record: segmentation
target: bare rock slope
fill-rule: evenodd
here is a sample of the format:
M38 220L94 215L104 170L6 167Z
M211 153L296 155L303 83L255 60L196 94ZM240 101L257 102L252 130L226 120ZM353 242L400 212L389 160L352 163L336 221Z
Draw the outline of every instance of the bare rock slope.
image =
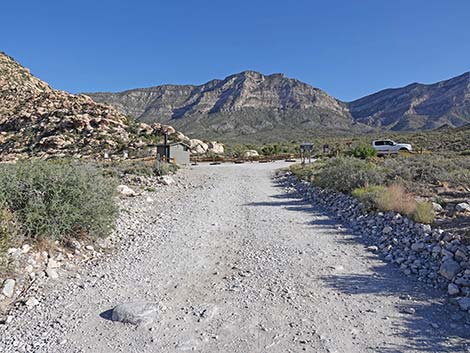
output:
M384 90L349 103L350 112L356 121L369 125L400 131L438 128L444 125L452 127L458 127L470 123L470 71L460 76L444 81L429 85L414 83L404 87Z
M258 139L278 139L287 136L291 138L315 134L365 132L374 129L387 129L402 131L433 129L445 125L457 127L470 123L470 73L431 85L413 84L402 88L385 90L349 103L344 103L322 91L298 80L289 78L281 74L265 75L252 71L247 71L219 80L213 80L199 86L189 85L165 85L116 93L90 93L94 100L112 105L122 112L133 116L139 120L149 122L171 122L186 131L209 137L238 138L242 136L252 136Z
M227 77L222 80L213 80L199 86L187 85L167 85L131 90L119 93L93 93L89 94L94 100L112 105L124 113L129 114L141 121L171 123L190 133L199 134L209 137L251 135L258 136L263 133L273 136L281 135L288 131L306 131L324 130L349 131L354 123L348 111L347 105L332 97L323 91L295 79L289 78L281 74L264 75L253 71L247 71Z
M118 151L123 148L137 148L153 137L155 132L164 129L177 133L173 128L157 125L151 126L141 123L137 123L131 118L127 117L112 107L96 103L89 97L84 95L75 95L53 89L46 83L33 76L30 71L19 64L6 54L0 52L0 159L14 159L34 155L40 156L57 155L92 155L104 150L113 151Z

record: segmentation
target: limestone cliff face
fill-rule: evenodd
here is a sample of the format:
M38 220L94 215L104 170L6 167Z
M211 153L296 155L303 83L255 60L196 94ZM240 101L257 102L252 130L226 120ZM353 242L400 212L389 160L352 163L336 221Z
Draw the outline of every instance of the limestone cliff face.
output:
M245 135L254 135L258 133L271 134L273 139L282 134L288 136L291 129L310 130L322 129L344 131L350 129L353 123L346 104L337 100L321 90L299 81L280 74L266 75L252 71L246 71L220 80L213 80L199 86L189 85L166 85L117 93L95 93L89 94L95 101L110 104L122 112L133 116L141 121L171 123L190 133L208 138Z
M246 71L220 80L213 80L199 86L185 85L166 85L142 89L131 90L119 93L92 93L88 95L98 102L106 102L125 112L145 121L174 119L196 115L200 115L224 112L239 111L245 109L302 109L317 108L329 110L333 114L348 117L348 112L345 105L321 90L294 79L288 78L281 74L275 74L266 76L254 71Z
M349 103L341 102L323 91L297 80L289 78L281 74L265 75L252 71L246 71L220 80L213 80L199 86L189 85L166 85L142 89L136 89L119 93L97 93L89 94L94 100L112 105L121 111L145 122L171 122L186 131L204 136L217 137L251 135L257 134L279 136L294 131L294 135L299 136L299 130L312 134L321 131L328 131L333 133L364 132L373 129L388 129L400 131L433 129L443 125L456 127L470 123L470 73L445 81L431 85L413 84L402 88L385 90Z
M33 76L28 69L23 67L10 57L0 51L0 159L9 160L31 156L71 155L75 156L94 155L101 153L105 150L115 153L123 148L137 148L145 144L145 140L154 137L154 133L169 127L159 125L151 126L135 122L112 107L96 103L89 97L84 95L75 95L53 89L46 83Z
M415 83L401 88L384 90L349 103L350 112L356 121L369 125L400 131L410 130L433 129L445 125L456 127L470 123L470 72L454 78L429 85Z

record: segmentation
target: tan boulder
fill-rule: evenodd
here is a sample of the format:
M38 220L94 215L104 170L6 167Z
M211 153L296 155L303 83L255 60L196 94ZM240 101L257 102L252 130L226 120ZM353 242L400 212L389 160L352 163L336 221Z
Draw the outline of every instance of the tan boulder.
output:
M243 152L243 157L246 158L258 157L259 155L259 153L255 150L247 150Z
M208 143L208 152L211 152L217 154L224 154L224 145L215 141L213 141Z

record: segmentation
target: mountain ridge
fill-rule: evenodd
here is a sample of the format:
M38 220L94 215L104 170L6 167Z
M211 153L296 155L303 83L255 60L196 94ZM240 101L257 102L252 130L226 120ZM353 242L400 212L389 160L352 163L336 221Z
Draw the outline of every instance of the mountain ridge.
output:
M399 131L431 130L443 125L457 127L470 122L470 71L450 79L431 84L412 83L403 87L385 89L364 97L348 102L339 100L320 89L280 73L265 75L252 70L246 70L239 73L230 75L223 79L214 79L200 85L183 85L167 84L112 93L103 92L87 93L96 101L109 104L126 114L132 115L141 121L150 122L156 121L174 124L186 128L189 132L212 137L224 136L229 132L231 136L261 133L267 134L270 128L275 136L279 136L281 132L275 130L281 127L287 135L290 118L292 130L297 125L307 122L309 132L337 129L342 131L367 132L377 129ZM266 118L266 123L264 127L256 123L262 115ZM230 129L240 129L239 133Z

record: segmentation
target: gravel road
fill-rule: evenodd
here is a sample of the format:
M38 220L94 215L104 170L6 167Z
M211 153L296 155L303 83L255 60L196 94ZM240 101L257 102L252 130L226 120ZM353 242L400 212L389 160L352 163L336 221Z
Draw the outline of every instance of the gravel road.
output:
M18 308L13 313L13 322L0 328L0 352L174 352L185 351L220 352L470 352L469 327L460 319L459 312L443 300L443 294L400 274L396 267L383 262L343 225L338 224L319 209L307 203L272 180L273 170L287 165L283 162L265 164L221 165L215 166L201 165L182 171L177 184L162 188L146 196L125 200L117 234L124 237L116 243L115 249L99 259L79 267L78 272L62 270L59 280L46 282L36 295L41 304L32 309ZM137 327L109 320L109 310L118 304L137 300L158 302L160 307L159 319L150 326Z

